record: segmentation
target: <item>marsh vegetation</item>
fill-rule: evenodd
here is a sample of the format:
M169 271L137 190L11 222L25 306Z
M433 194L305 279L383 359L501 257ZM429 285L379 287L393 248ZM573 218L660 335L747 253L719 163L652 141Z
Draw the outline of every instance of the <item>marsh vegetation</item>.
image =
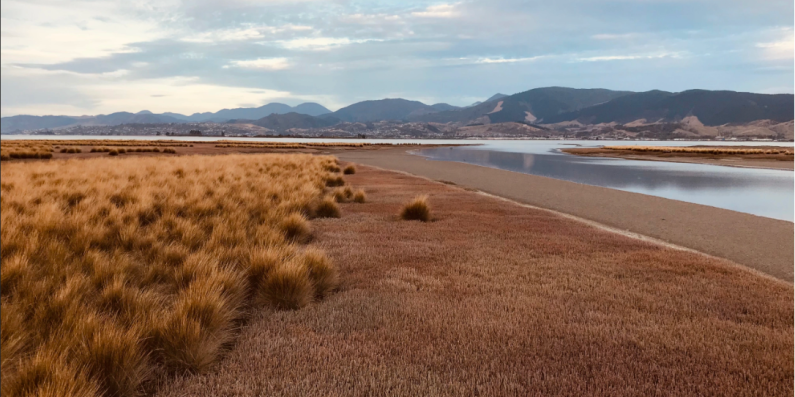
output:
M337 269L322 251L306 246L312 232L309 219L316 216L340 217L339 209L331 196L326 198L327 180L340 178L328 171L337 161L325 155L222 155L210 161L198 156L167 157L109 158L9 164L2 166L2 267L0 274L2 297L2 394L10 396L39 395L134 396L166 375L205 371L233 344L237 329L253 310L265 306L295 310L326 296L338 285Z

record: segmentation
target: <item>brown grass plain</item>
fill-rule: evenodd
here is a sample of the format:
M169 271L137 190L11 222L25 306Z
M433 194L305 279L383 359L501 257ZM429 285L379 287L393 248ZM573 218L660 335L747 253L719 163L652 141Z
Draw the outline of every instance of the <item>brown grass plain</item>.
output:
M184 376L162 387L157 396L354 396L377 395L423 396L574 395L634 396L659 395L769 395L793 395L793 284L768 277L721 259L668 248L597 229L543 210L530 209L455 187L412 176L358 165L358 172L345 179L368 194L366 204L342 204L343 217L313 221L316 245L325 250L340 270L340 289L324 301L292 312L263 308L242 330L236 349L212 371L199 375ZM435 212L431 222L407 222L399 219L400 207L417 195L426 195Z

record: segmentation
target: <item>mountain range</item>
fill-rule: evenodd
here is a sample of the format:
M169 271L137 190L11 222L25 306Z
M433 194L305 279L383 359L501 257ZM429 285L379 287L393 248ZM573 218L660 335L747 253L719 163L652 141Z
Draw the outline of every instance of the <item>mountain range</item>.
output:
M195 113L189 116L176 113L167 112L162 114L156 114L146 110L137 113L119 112L106 115L88 116L33 116L23 115L0 118L0 131L4 132L23 131L49 129L80 125L88 126L107 125L136 124L178 123L191 122L225 122L232 119L259 119L272 114L298 113L315 116L331 113L328 109L316 103L305 103L292 107L288 105L279 103L271 103L257 108L245 108L225 109L215 112Z
M546 87L533 89L511 95L497 94L480 103L465 108L442 103L428 105L418 101L395 98L357 102L333 112L316 103L307 103L292 107L277 102L256 108L224 109L214 113L197 113L189 116L173 113L154 114L145 110L137 113L121 112L108 115L74 117L64 116L15 116L2 118L2 132L54 129L75 125L97 126L127 124L205 122L251 124L282 132L291 128L311 129L331 126L341 122L364 123L383 121L436 123L450 123L461 126L511 122L536 125L546 125L574 122L585 125L608 123L664 123L679 122L691 116L707 127L764 120L783 122L793 120L793 94L762 94L728 91L691 90L676 93L656 90L644 92L618 91L603 89L576 89L561 87Z

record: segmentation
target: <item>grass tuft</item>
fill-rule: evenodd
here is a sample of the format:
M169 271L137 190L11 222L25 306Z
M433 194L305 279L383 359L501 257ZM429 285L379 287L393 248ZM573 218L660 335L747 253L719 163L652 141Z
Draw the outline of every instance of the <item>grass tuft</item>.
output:
M406 220L419 220L427 223L431 218L431 210L428 201L428 196L424 195L425 196L418 196L404 206L400 213L400 218Z
M299 309L305 306L311 301L315 294L313 284L310 278L308 269L300 263L292 260L291 262L283 263L271 270L259 288L259 295L266 302L280 309L293 310Z
M308 221L299 213L294 213L288 216L281 222L281 227L287 239L298 242L307 242L311 237L311 227Z
M315 291L315 297L320 298L325 297L338 286L338 272L331 262L323 252L319 250L310 248L304 251L301 255L299 259L309 272L309 276L312 281Z
M353 201L357 203L365 203L366 201L366 193L362 190L360 189L355 192L353 197Z
M333 198L327 197L318 202L314 209L314 213L315 217L322 218L341 218L341 212L339 207Z
M343 173L347 175L354 174L356 173L356 167L353 165L347 165L349 166L345 167Z

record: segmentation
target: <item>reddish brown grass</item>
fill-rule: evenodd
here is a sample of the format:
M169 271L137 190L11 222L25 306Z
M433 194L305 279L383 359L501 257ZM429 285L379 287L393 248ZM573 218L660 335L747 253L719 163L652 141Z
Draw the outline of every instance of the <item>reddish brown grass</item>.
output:
M442 184L361 166L348 182L368 190L368 205L347 205L344 219L314 222L315 244L325 250L343 275L339 290L322 303L297 312L262 311L242 332L239 343L217 372L182 378L162 389L158 396L354 396L379 395L422 396L518 396L793 395L793 285L764 277L724 261L689 252L678 251L611 233L543 211L529 209ZM429 194L438 220L423 226L394 220L394 210L418 194Z

